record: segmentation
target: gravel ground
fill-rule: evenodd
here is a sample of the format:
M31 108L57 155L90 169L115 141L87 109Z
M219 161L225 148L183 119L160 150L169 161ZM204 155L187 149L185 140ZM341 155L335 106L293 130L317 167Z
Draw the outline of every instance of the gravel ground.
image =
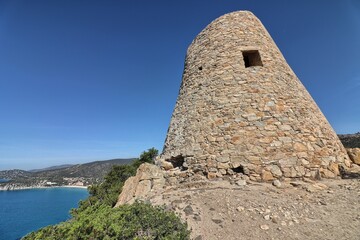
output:
M224 240L247 239L355 239L360 240L360 180L346 179L348 180L324 180L316 182L310 181L287 181L281 182L281 186L275 187L271 183L239 182L233 184L224 180L199 183L185 184L180 187L168 189L162 194L150 199L155 204L164 204L179 213L182 218L187 221L192 231L192 238L197 240L220 239Z

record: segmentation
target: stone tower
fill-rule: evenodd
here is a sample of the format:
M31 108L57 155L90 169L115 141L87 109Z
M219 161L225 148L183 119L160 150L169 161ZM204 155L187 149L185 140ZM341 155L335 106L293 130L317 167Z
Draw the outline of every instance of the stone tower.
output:
M261 23L250 11L240 11L227 14L213 21L199 34L188 48L181 86L166 138L164 148L160 158L163 163L170 162L182 172L182 177L189 177L199 174L211 178L244 173L254 180L268 180L285 177L334 177L339 174L338 165L347 161L348 157L344 148L330 125L310 95L289 66L269 34Z

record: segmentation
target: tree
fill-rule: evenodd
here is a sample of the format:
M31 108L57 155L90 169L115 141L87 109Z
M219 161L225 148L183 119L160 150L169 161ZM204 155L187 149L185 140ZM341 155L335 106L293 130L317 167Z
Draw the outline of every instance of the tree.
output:
M158 154L158 150L154 148L151 148L146 151L142 152L142 153L139 158L139 159L135 160L133 165L137 168L143 163L149 163L154 164L154 160L155 158Z

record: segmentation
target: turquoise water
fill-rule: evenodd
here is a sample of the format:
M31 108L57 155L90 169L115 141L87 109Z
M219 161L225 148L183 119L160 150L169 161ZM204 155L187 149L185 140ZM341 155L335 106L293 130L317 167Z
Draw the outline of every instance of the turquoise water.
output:
M47 189L35 189L27 190L5 191L0 191L0 240L13 240L18 239L30 232L45 226L58 223L66 220L70 217L69 213L69 209L77 207L79 201L88 197L88 193L86 189L74 188L49 188Z
M10 180L4 179L0 179L0 183L7 182Z

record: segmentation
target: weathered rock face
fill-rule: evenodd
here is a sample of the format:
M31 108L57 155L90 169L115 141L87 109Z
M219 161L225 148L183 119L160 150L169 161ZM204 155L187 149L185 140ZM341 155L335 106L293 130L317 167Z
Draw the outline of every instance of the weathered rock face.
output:
M347 150L349 156L353 163L358 164L356 165L360 165L360 148L349 148L345 149Z
M119 197L117 202L116 207L125 204L129 204L133 203L136 199L140 200L144 200L149 198L152 194L156 194L157 191L162 189L165 183L165 179L162 170L158 167L152 164L144 163L138 168L136 176L128 178L125 183L122 191Z
M171 169L171 165L164 163L169 162L183 172L180 178L203 174L211 178L244 173L254 180L271 180L284 177L335 177L339 174L337 165L349 160L345 150L335 133L305 88L293 72L261 22L251 12L240 11L224 15L211 23L197 36L188 49L180 91L170 124L160 161L166 170Z

